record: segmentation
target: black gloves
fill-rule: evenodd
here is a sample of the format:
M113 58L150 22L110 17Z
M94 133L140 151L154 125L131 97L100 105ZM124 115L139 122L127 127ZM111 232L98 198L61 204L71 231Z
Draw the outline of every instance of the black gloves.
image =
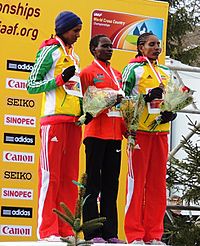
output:
M71 66L65 69L62 73L62 78L64 82L66 82L72 77L75 75L75 70L76 70L74 65L72 66Z
M159 87L155 87L157 88L153 88L149 93L144 96L145 103L146 102L150 102L155 99L161 99L162 97L163 89Z
M164 124L170 121L173 121L177 116L177 114L169 111L165 111L160 113L161 117L161 124Z
M90 113L86 112L86 115L84 123L86 125L90 122L92 121L93 117Z

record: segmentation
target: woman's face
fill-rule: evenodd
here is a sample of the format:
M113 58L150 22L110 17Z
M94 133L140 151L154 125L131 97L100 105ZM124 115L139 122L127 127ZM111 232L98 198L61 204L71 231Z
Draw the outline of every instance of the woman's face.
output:
M149 37L148 35L146 42L138 47L140 48L139 49L143 55L144 56L145 56L150 60L157 60L157 59L161 52L160 42L156 36L152 35L150 35Z
M71 45L76 42L79 37L80 37L80 33L82 28L82 24L80 24L76 26L75 27L68 31L63 34L62 35L62 40L63 40L65 44Z
M102 37L99 39L99 43L97 47L95 49L94 47L93 53L95 58L99 60L104 61L104 62L110 60L112 56L113 49L112 48L112 43L110 39L106 37Z

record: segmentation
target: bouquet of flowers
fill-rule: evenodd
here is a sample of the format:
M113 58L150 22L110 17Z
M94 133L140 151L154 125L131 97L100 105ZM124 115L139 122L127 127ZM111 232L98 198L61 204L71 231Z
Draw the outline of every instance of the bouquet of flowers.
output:
M164 98L160 105L160 112L169 111L175 113L180 110L183 109L192 103L193 103L193 95L192 97L193 91L188 88L189 87L179 85L173 81L172 82L172 78L165 89L164 94ZM160 114L152 123L150 126L151 126L151 130L154 130L158 125L162 123L162 117Z
M97 116L99 114L106 109L107 109L113 106L117 101L117 96L119 93L119 91L111 89L112 88L97 88L94 86L89 86L87 90L84 95L83 100L83 110L84 114L79 118L76 124L78 125L82 125L85 123L86 119L86 113L88 113L93 117Z
M124 98L123 98L120 104L120 110L121 112L127 127L127 133L128 139L127 137L128 145L132 150L134 148L135 144L135 134L133 134L138 128L139 119L143 111L145 103L143 96L144 95L134 95L136 96L132 96Z

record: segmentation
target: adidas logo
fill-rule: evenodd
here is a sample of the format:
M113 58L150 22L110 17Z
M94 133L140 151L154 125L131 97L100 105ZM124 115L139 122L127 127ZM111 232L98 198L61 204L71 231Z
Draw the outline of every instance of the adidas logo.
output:
M54 136L51 140L51 142L58 142L58 140L56 136Z
M152 79L152 76L150 75L148 75L147 79Z
M140 144L136 144L134 147L134 149L141 149L139 145Z

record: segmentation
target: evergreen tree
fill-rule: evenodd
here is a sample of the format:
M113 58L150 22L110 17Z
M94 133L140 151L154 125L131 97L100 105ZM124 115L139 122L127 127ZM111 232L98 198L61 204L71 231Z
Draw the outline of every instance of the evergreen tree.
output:
M199 14L200 10L200 0L163 0L169 3L170 8L169 9L168 17L167 40L167 53L171 58L176 59L186 64L191 65L200 66L200 61L199 57L200 53L200 42L198 36L199 35L197 31L199 28L198 24L200 23L200 18Z

